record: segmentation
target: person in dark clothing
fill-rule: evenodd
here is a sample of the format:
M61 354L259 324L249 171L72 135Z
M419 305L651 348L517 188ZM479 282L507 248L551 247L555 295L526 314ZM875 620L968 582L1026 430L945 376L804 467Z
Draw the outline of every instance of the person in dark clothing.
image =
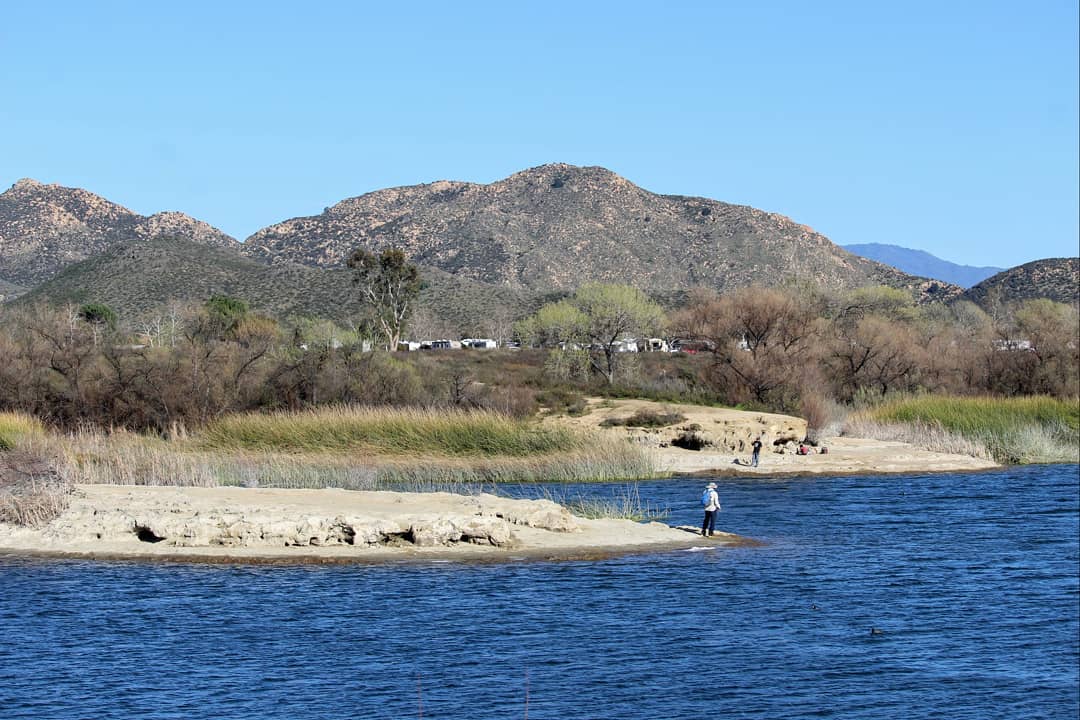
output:
M709 483L706 487L706 491L703 501L705 513L702 528L702 536L714 536L716 516L720 509L720 501L716 490L717 486L716 483Z
M751 463L752 467L758 467L759 461L759 457L762 446L762 444L760 436L754 440L752 444L752 461Z

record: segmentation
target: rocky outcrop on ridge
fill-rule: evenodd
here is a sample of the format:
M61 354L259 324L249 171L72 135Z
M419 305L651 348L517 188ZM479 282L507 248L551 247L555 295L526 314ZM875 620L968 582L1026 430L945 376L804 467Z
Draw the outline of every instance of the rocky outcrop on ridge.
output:
M206 223L179 212L164 212L145 217L85 190L23 179L0 195L0 281L29 288L49 278L65 267L101 253L120 241L144 240L164 235L183 238L205 244L226 247L238 246L236 240Z

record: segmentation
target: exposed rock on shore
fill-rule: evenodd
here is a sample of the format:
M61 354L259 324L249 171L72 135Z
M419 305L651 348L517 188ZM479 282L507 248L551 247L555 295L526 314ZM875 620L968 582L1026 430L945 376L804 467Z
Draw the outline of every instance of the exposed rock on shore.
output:
M600 430L608 434L621 435L636 443L652 448L681 447L718 453L749 453L752 442L759 437L768 446L803 440L807 434L807 422L795 416L761 412L751 412L704 406L662 403L636 399L610 399L590 398L585 414L571 418L566 417L550 418L546 421L593 431ZM683 421L660 427L636 427L623 424L627 417L644 412L655 416L670 412L682 417Z
M562 556L579 556L596 551L687 544L687 534L659 523L641 524L626 520L591 520L574 517L566 508L548 500L520 500L487 495L468 496L445 493L364 492L340 490L299 490L85 485L77 487L68 510L41 529L0 524L0 551L87 556L213 558L332 559L391 559L397 557L496 557L490 553L541 553L553 551Z
M398 496L403 506L392 518L374 508L372 513L328 514L270 506L263 508L233 504L215 507L179 499L168 499L160 504L146 503L148 494L164 495L165 488L120 488L120 501L103 505L90 501L86 494L95 495L94 488L83 488L72 508L43 530L44 537L58 543L123 542L132 540L175 547L323 547L341 545L361 546L418 547L452 546L458 542L511 548L519 544L513 527L522 526L555 532L572 532L578 529L578 522L567 509L547 500L513 500L484 494L473 497L436 493L419 495L403 493L363 493L367 495L389 494ZM433 506L447 507L446 511L430 511ZM207 489L191 489L197 494Z

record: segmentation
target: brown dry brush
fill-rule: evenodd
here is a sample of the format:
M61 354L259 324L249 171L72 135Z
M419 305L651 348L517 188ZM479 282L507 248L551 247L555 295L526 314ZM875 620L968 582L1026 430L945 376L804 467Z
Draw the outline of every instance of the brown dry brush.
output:
M865 288L833 299L808 298L800 290L748 288L720 296L710 292L692 292L688 304L673 317L672 326L684 337L705 342L713 358L704 377L725 402L781 411L812 410L820 404L815 396L847 403L875 396L882 398L900 393L989 394L1009 396L1039 394L1074 398L1080 390L1080 324L1075 307L1044 300L1023 302L992 318L970 302L918 306L901 291L885 288Z
M47 456L20 449L0 452L0 523L36 527L46 524L64 512L69 505L73 487L59 470L56 462Z
M553 378L545 373L546 351L525 349L517 353L464 351L400 354L362 352L358 346L315 346L264 317L252 314L227 327L199 307L178 316L167 340L102 329L87 322L70 308L8 309L0 320L0 410L22 411L69 430L85 424L167 434L175 427L197 428L227 413L257 410L300 409L336 404L434 408L447 406L498 410L514 416L527 416L560 393L578 396L600 392L675 402L725 403L781 412L813 414L813 426L823 423L822 401L848 403L906 393L1076 396L1080 389L1080 341L1076 308L1047 301L1030 301L992 318L971 303L917 307L899 291L867 289L832 299L807 294L805 290L749 288L728 293L694 292L672 319L673 335L699 341L706 350L698 356L653 353L637 358L637 371L614 387L590 377ZM1019 338L1031 346L1008 345Z

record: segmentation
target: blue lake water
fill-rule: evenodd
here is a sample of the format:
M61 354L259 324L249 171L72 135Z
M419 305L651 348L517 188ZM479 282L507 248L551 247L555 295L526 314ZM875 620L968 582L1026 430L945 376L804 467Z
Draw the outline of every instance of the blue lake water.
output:
M972 474L719 481L724 508L719 527L766 541L763 547L674 552L597 561L467 565L227 566L0 559L0 718L946 718L1070 718L1080 713L1080 496L1077 466L1045 466ZM641 484L642 499L671 509L671 524L699 524L701 478ZM588 489L609 497L614 487Z

